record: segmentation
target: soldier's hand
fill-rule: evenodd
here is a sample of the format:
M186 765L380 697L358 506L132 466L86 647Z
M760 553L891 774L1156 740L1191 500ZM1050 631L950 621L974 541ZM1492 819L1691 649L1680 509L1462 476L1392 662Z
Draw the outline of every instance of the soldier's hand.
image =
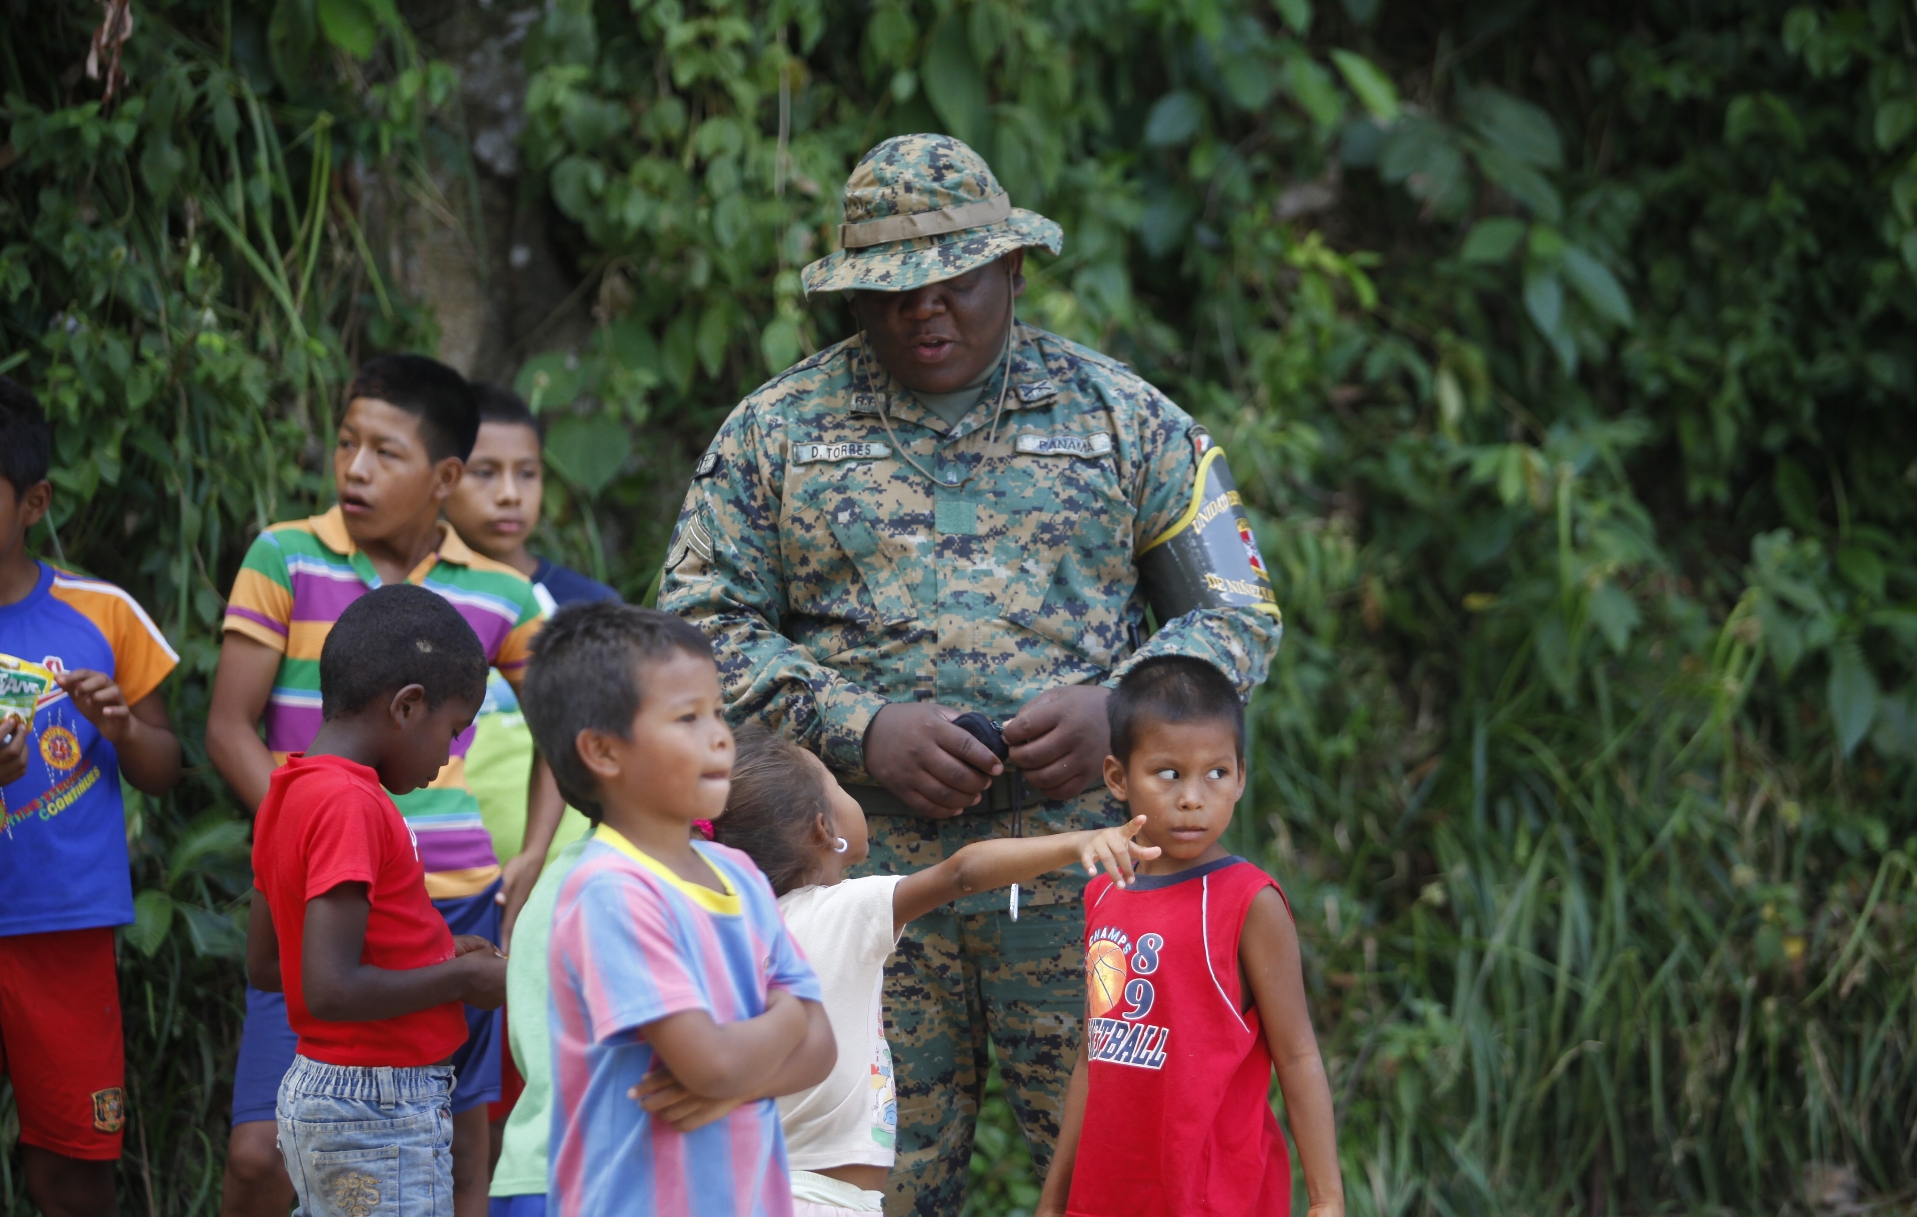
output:
M951 724L960 712L932 702L898 702L883 707L868 726L864 742L866 768L874 779L922 815L946 819L977 803L994 776L1003 772L1003 764L971 734Z
M1013 764L1022 771L1026 782L1050 801L1073 798L1102 779L1103 763L1109 752L1110 738L1105 704L1111 690L1102 686L1071 685L1052 688L1032 699L1003 728Z

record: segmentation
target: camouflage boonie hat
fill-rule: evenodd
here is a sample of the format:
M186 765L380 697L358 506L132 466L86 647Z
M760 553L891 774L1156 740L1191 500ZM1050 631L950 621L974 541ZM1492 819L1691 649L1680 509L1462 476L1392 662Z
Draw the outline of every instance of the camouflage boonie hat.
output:
M918 134L895 137L873 148L855 167L845 186L839 250L806 266L801 275L806 294L838 290L906 291L961 275L1016 249L1037 246L1059 253L1063 234L1056 223L1032 211L1014 208L984 159L962 141L946 135Z

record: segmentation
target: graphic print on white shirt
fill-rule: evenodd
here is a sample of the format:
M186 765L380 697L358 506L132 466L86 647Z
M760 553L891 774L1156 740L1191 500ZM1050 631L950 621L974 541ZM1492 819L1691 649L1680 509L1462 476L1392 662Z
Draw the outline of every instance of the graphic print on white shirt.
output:
M896 1149L897 1107L891 1053L883 1032L883 1021L881 1016L873 1057L871 1079L872 1101L872 1136L875 1143L888 1150Z
M883 987L885 962L897 941L892 902L898 876L869 876L795 889L778 900L787 928L819 976L826 1014L838 1046L838 1060L828 1077L812 1089L778 1099L790 1166L795 1171L820 1171L848 1165L892 1166L896 1158L897 1105L892 1056L884 1035Z

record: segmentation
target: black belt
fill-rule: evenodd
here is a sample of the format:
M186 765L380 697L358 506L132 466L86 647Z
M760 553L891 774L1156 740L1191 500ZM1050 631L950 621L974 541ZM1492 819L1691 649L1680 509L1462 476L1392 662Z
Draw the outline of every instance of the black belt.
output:
M890 790L877 785L849 785L845 788L859 803L867 816L883 815L927 819L933 818L915 809ZM990 787L977 805L965 809L959 814L970 815L1008 813L1015 809L1015 784L1023 781L1018 771L1008 771L993 779ZM1027 784L1023 792L1025 805L1029 807L1042 801Z

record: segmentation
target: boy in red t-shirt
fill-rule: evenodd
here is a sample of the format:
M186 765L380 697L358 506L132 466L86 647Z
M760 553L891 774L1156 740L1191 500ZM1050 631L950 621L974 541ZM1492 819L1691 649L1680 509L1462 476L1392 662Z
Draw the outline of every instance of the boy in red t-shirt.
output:
M1104 762L1108 790L1147 821L1137 840L1160 848L1159 858L1139 864L1133 884L1120 889L1102 875L1086 886L1087 1007L1081 1049L1070 1083L1056 1154L1037 1209L1038 1217L1286 1217L1291 1189L1288 1152L1268 1098L1274 1065L1303 1166L1312 1217L1342 1217L1344 1207L1329 1086L1305 1003L1296 931L1281 889L1266 873L1217 844L1245 787L1243 706L1231 681L1208 662L1179 655L1149 658L1124 675L1107 703L1112 754Z
M248 930L248 976L257 989L285 991L288 1020L298 1036L298 1054L279 1087L277 1118L280 1145L303 1215L361 1217L374 1210L400 1217L452 1217L450 1056L468 1037L462 1002L491 1010L503 1002L505 962L488 940L453 936L427 894L417 841L389 795L424 787L446 762L453 739L470 725L483 699L488 662L478 637L448 600L424 588L394 583L361 596L338 617L324 643L319 664L323 722L308 748L274 772L256 820L253 862L257 889Z

